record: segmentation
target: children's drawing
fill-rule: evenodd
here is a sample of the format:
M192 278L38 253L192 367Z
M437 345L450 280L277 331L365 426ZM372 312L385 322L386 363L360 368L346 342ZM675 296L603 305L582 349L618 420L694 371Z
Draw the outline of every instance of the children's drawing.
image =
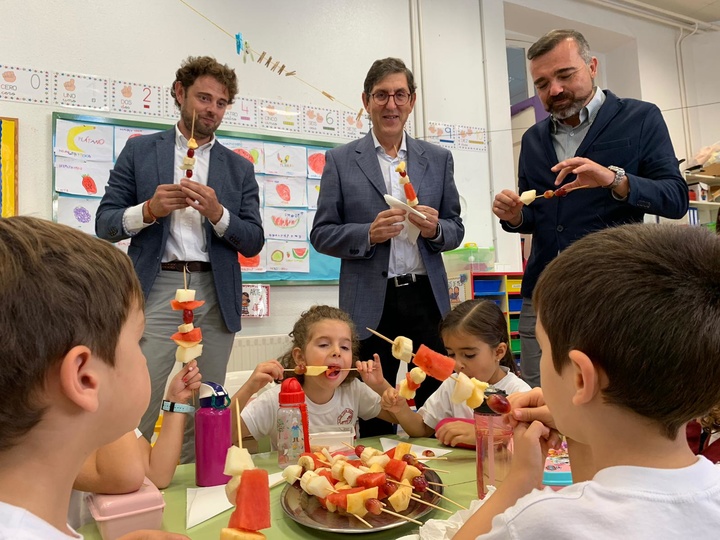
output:
M266 174L289 176L306 176L306 148L302 146L290 146L265 143L265 170Z
M289 210L273 207L264 207L263 224L266 238L271 239L292 240L307 241L307 210Z
M307 178L320 178L322 174L325 164L325 149L320 149L308 148L307 171Z
M286 241L268 240L266 243L269 255L268 260L268 271L294 272L309 272L310 266L310 250L308 242L298 242Z
M306 178L296 177L264 176L265 188L265 205L269 206L290 207L303 207L307 206L306 199Z

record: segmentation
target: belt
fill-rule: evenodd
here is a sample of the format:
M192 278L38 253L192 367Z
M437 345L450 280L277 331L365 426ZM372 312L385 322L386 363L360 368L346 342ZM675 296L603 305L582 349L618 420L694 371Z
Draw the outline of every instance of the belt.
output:
M161 269L167 271L173 271L182 272L186 270L188 272L206 272L211 271L211 265L209 262L195 261L173 261L161 263Z
M389 278L389 282L396 287L401 287L415 284L420 280L427 280L428 278L426 275L420 274L409 273L394 277Z

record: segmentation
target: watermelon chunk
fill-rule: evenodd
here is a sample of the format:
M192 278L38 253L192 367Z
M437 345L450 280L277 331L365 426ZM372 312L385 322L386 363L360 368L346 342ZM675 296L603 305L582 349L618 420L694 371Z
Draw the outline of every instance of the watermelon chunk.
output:
M238 488L236 500L236 508L230 517L229 528L242 529L253 531L257 531L271 527L270 508L270 498L268 472L263 469L247 469L242 473L240 486Z
M174 333L171 337L172 340L190 342L198 342L202 341L202 333L200 328L197 327L192 330L188 332L183 333L179 332Z
M407 386L410 391L416 391L420 386L420 384L413 381L410 375L410 373L406 373L406 376Z
M321 476L325 476L332 485L336 484L339 481L332 477L331 469L323 468L318 471L318 475Z
M441 381L443 381L450 377L454 371L455 365L455 361L448 357L432 350L421 344L412 361L427 374Z
M389 476L398 481L402 479L407 464L405 461L393 458L389 461L385 467L385 473Z
M197 301L179 302L173 299L170 303L173 310L179 310L177 311L188 309L193 310L205 304L205 300Z
M391 448L385 452L383 452L391 458L391 459L394 458L395 448L396 447L393 447Z
M359 476L356 480L358 485L367 488L383 486L386 482L386 474L379 472L377 473L366 473Z
M416 198L416 194L413 187L410 183L403 184L405 195L408 200L412 200Z
M347 509L347 495L354 493L358 493L366 489L362 487L357 487L355 488L345 489L341 490L336 493L331 493L327 496L326 500L331 503L337 506L338 508Z

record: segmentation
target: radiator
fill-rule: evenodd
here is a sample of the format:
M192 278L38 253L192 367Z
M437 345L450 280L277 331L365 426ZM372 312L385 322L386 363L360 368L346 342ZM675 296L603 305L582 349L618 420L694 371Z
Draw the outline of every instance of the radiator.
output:
M266 360L276 359L289 350L292 342L289 336L285 334L277 335L251 336L236 336L227 369L228 372L237 371L253 370L257 364Z

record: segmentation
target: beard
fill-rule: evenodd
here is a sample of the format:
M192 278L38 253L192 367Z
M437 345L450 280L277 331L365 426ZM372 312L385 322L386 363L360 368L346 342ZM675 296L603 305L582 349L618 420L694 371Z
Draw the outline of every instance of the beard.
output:
M190 110L183 107L181 110L181 119L187 131L191 133L194 138L199 139L204 139L212 136L219 126L220 121L216 119L211 126L204 125L196 115L195 119L194 132L193 129L193 112Z
M585 105L589 102L594 90L594 85L586 95L578 96L571 92L564 92L550 98L546 106L546 110L552 114L557 120L565 120L579 114ZM556 103L567 100L565 104L559 105Z

